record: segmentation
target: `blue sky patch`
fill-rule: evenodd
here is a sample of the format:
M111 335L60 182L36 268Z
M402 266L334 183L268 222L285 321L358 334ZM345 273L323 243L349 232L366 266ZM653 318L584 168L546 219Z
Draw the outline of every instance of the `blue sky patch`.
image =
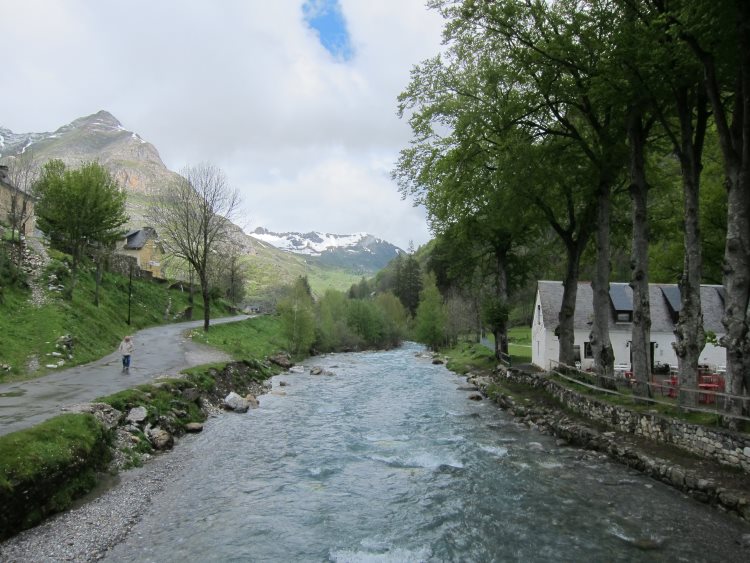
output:
M305 0L302 6L304 19L308 26L318 32L319 39L322 46L337 59L343 61L348 61L352 58L354 53L346 23L338 0Z

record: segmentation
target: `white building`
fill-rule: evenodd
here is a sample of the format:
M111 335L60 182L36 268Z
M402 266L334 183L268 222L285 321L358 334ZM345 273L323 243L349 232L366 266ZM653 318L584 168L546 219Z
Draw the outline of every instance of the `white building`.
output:
M563 293L563 283L558 281L539 281L538 286L531 334L532 342L532 363L548 371L557 361L559 356L559 342L555 332L557 328ZM679 287L674 284L650 284L649 291L651 314L651 349L652 366L656 363L677 367L677 357L672 345L675 340L674 330L679 314L681 304ZM633 309L632 300L632 290L627 283L610 283L610 309L609 322L610 338L614 353L616 366L631 366L630 347ZM590 282L580 282L578 286L574 322L574 342L583 369L592 368L594 362L589 340L593 317L593 292ZM724 287L704 284L701 288L701 302L704 320L704 329L714 333L718 339L725 333L721 320L724 307ZM707 343L700 356L700 363L717 368L726 364L726 348Z

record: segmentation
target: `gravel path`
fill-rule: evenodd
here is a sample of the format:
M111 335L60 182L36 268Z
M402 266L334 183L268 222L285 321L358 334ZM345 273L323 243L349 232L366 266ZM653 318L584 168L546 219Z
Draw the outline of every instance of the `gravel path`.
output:
M0 560L4 563L27 563L73 561L80 562L96 561L102 559L108 550L123 540L149 506L150 500L169 486L189 462L189 448L176 444L175 449L167 453L157 455L145 463L143 467L127 471L118 476L114 485L94 498L89 497L81 500L77 507L52 517L36 527L25 531L0 544ZM190 440L192 436L186 435L181 441Z

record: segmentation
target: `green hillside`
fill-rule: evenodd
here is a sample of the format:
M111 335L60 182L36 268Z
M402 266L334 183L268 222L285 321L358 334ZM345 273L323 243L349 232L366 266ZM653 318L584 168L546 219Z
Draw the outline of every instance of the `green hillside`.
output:
M32 291L12 285L2 287L0 309L0 383L39 376L58 368L45 367L63 361L63 368L92 361L112 352L124 335L145 327L182 320L181 315L188 306L188 292L170 289L167 283L133 279L130 310L131 324L127 325L129 278L105 272L100 291L100 306L94 306L95 286L93 272L87 264L83 266L71 300L64 299L61 292L48 290L50 275L54 274L63 285L68 286L70 282L63 261L64 255L53 252L54 257L39 278L41 295L45 296L43 305L35 304ZM229 311L227 304L220 301L212 305L212 316L225 316ZM193 319L202 319L203 311L200 297L196 296L193 312ZM68 350L58 343L66 334L72 338L72 351Z
M291 283L300 276L307 276L311 287L314 293L319 296L323 295L326 289L346 290L362 276L339 267L317 263L308 259L303 255L289 253L253 239L254 254L246 255L243 259L248 271L247 295L246 300L250 303L272 303L277 293L280 288Z

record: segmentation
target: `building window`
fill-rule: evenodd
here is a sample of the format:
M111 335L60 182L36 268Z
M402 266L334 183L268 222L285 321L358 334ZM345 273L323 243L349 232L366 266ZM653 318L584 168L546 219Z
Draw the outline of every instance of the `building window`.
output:
M616 322L619 323L623 323L632 322L632 312L618 311L616 314Z
M538 304L537 307L537 324L541 324L541 305Z
M587 341L585 342L584 343L584 358L593 358L593 353L591 345L591 343Z

